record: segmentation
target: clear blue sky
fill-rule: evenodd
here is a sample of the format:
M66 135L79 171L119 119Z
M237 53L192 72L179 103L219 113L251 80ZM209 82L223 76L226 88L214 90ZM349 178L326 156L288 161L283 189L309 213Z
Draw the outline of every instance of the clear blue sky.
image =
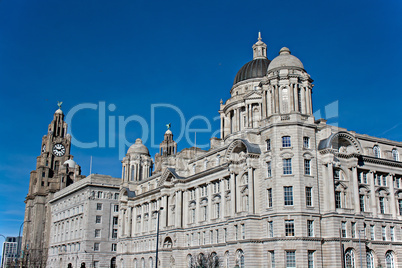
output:
M17 235L24 215L24 199L28 191L29 173L35 169L36 157L40 154L41 138L45 135L58 101L63 101L63 111L67 114L72 108L85 103L115 105L115 111L106 110L106 116L115 118L136 115L150 122L151 116L151 104L165 103L177 106L185 116L186 124L191 117L199 115L212 120L218 113L220 99L227 100L237 70L252 58L251 46L256 42L258 30L262 32L263 41L268 44L268 57L273 60L281 47L286 46L300 59L315 82L313 97L314 110L322 110L328 104L339 100L339 116L330 120L342 127L361 133L402 141L401 109L402 85L400 79L402 71L402 1L255 1L204 1L147 1L55 0L44 1L0 0L0 123L0 234L8 236ZM106 134L106 147L85 149L74 146L71 151L86 176L89 172L90 155L93 156L93 172L120 177L121 169L117 146L112 149ZM86 109L76 113L68 130L78 139L85 142L98 141L98 111ZM156 109L154 139L155 143L160 144L167 123L172 122L172 131L177 134L181 127L178 114L171 109ZM118 137L125 136L131 142L141 135L139 123L128 123L123 133L116 128L114 142L118 145ZM214 121L211 133L197 133L197 145L208 142L212 132L218 129L219 123ZM191 127L205 128L205 123L196 119ZM153 156L156 151L149 138L146 143ZM183 139L179 144L179 150L189 146Z

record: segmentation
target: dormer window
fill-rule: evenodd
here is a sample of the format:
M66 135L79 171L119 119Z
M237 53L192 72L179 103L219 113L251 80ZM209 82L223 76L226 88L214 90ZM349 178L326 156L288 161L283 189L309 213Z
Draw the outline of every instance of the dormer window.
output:
M393 149L392 152L392 159L395 161L399 161L399 154L397 150L398 149Z
M376 144L373 148L374 157L379 158L381 157L381 153L380 149Z

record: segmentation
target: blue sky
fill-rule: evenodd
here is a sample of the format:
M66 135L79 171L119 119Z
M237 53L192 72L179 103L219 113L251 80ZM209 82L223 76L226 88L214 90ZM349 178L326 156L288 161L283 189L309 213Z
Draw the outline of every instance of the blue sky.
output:
M205 117L211 122L211 132L197 132L197 145L205 144L219 127L219 122L214 120L218 113L220 99L226 100L237 71L253 57L251 47L257 40L257 33L261 30L263 39L268 46L268 57L272 60L285 45L300 59L314 80L313 105L325 118L325 106L335 101L339 104L337 116L329 121L356 132L394 140L402 141L401 99L402 22L402 5L400 1L235 1L231 0L211 1L108 1L96 0L44 1L0 0L0 7L0 153L0 234L7 236L17 235L24 215L24 199L28 191L29 173L35 169L36 158L40 153L41 140L57 108L57 101L62 101L65 114L78 105L105 105L106 126L105 145L92 148L71 147L74 158L82 167L82 174L88 175L91 155L93 159L92 172L120 177L121 171L118 144L124 138L132 143L143 134L139 122L130 122L121 130L117 123L130 117L142 118L150 125L153 104L169 104L183 112L185 124L198 115L191 123L192 128L207 128L206 122L198 118ZM84 109L77 112L72 119L69 132L82 142L99 142L99 110ZM172 130L176 135L182 128L179 114L171 108L155 108L154 143L160 144L167 123L172 123ZM145 142L153 156L158 151L149 137ZM189 142L183 138L179 143L179 150L189 146ZM116 119L116 128L111 127L110 118ZM109 127L113 134L109 143ZM116 108L112 111L108 110L109 105Z

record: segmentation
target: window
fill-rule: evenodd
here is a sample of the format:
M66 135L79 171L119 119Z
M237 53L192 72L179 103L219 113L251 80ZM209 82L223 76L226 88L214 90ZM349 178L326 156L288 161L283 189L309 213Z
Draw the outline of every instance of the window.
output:
M275 268L275 252L273 251L269 251L271 264L271 268Z
M286 267L289 268L295 268L296 266L296 260L295 251L286 251Z
M311 160L307 159L305 159L304 162L304 174L307 175L311 175Z
M351 232L352 238L356 238L356 224L357 223L353 222L351 224Z
M116 252L117 250L117 244L113 243L111 249L112 252Z
M113 229L112 232L112 237L113 239L117 238L117 235L118 229Z
M95 268L99 268L99 261L94 261L93 263L93 267Z
M100 245L100 243L94 243L94 251L99 251Z
M307 220L307 233L308 237L313 237L314 235L314 221L312 220Z
M395 186L396 188L400 188L400 178L395 178Z
M375 240L375 226L374 225L370 225L370 232L371 238L370 236L371 240Z
M374 256L372 252L371 251L367 251L366 256L367 268L375 268L374 265Z
M227 228L224 228L224 242L227 242L227 236L228 232L227 234ZM204 245L205 243L205 231L204 233Z
M118 223L118 217L113 217L113 225L117 225Z
M245 263L244 254L242 250L237 250L236 255L236 266L237 264L239 268L245 268Z
M346 222L342 222L341 225L341 235L344 239L347 235L346 226Z
M220 183L219 181L215 181L214 183L213 181L213 189L214 193L220 193Z
M269 237L272 237L270 238L274 237L274 228L273 221L269 221L268 224L268 233Z
M100 229L95 229L95 236L96 238L100 237L101 231Z
M399 213L401 216L402 214L402 199L398 199Z
M373 147L373 149L374 157L379 158L381 157L381 154L380 149L377 145Z
M191 189L190 192L190 200L195 200L195 189Z
M308 268L314 268L314 251L308 251Z
M393 149L392 152L392 159L395 161L399 161L399 154L397 150L395 149Z
M266 150L269 151L271 150L271 143L270 139L267 139L266 142Z
M246 225L242 224L241 225L242 239L245 239L245 226Z
M393 253L391 252L387 252L385 258L386 268L393 268L395 267Z
M312 187L307 187L305 188L306 198L306 205L307 207L311 207L312 205Z
M203 221L206 221L207 219L207 206L205 205L206 206L202 206L201 209L202 209Z
M306 148L310 148L310 138L308 137L303 137L303 147Z
M364 195L360 195L359 197L360 205L360 211L363 212L365 211L365 208Z
M355 261L354 252L350 249L348 249L345 253L345 268L355 268Z
M119 193L115 193L114 195L114 199L117 200L119 199Z
M382 177L383 184L381 185L386 186L387 184L386 178L387 178L385 175L380 176Z
M293 205L293 190L292 186L285 186L284 189L284 204L285 206L292 205Z
M268 177L272 177L272 171L271 162L267 162L267 175Z
M287 159L283 159L283 173L284 175L288 175L292 174L292 165L291 160L293 160L289 158Z
M294 220L285 220L285 235L288 236L293 236L295 235L294 230Z
M382 226L382 240L385 241L386 241L386 226Z
M102 204L101 203L97 203L97 208L95 209L99 210L102 210Z
M114 209L113 210L114 212L118 212L119 210L119 205L114 205Z
M340 170L339 169L335 169L333 173L333 176L334 180L339 180L340 178Z
M379 197L380 212L381 214L385 214L385 208L384 201L384 197Z
M98 198L102 198L103 194L103 192L102 191L98 191L97 196Z
M395 241L394 228L392 225L390 228L390 239L391 241Z
M267 199L268 207L269 207L271 208L273 204L272 203L272 188L268 188L270 189L267 189Z
M341 192L337 191L335 191L335 208L341 208Z
M282 139L282 147L291 147L291 140L290 136L283 136Z
M101 223L101 216L97 215L96 216L96 223Z
M190 209L190 223L195 223L195 208L194 207Z

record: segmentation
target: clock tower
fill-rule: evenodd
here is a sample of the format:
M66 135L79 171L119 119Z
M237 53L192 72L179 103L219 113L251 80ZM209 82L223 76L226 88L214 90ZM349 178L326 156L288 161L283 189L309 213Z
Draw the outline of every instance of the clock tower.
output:
M24 228L22 244L23 255L30 267L43 267L46 262L50 232L51 216L51 212L48 203L53 197L54 193L83 178L80 167L75 162L70 154L71 144L71 137L67 132L67 124L64 120L64 115L61 109L61 102L59 102L59 108L54 114L53 119L48 128L47 134L43 136L41 146L41 153L37 158L36 169L30 172L30 181L28 194L25 201L26 205L25 211Z

